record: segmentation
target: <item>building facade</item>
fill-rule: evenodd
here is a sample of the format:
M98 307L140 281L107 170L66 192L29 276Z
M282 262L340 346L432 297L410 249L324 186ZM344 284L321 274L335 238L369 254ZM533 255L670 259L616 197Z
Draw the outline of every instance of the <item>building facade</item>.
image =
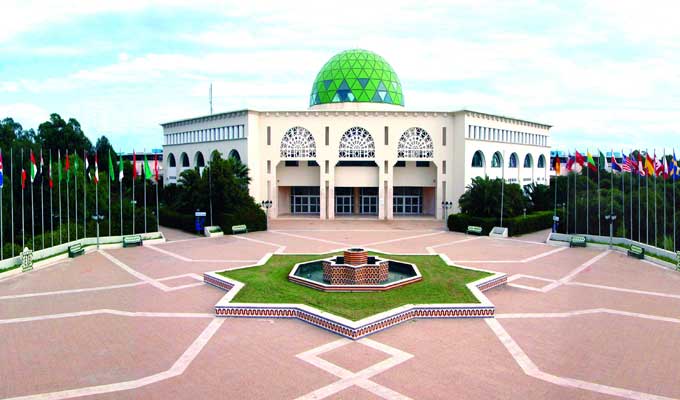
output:
M214 153L237 158L249 166L251 176L250 193L257 201L270 200L274 203L269 215L275 218L289 216L310 216L323 219L358 217L385 219L419 216L444 217L443 201L454 202L453 212L457 211L457 200L474 177L487 175L492 178L504 176L507 182L523 184L546 183L549 175L549 125L466 110L451 112L425 111L408 111L403 108L404 99L398 77L384 59L374 53L361 50L348 50L335 56L319 71L310 96L310 108L304 111L268 111L242 110L170 122L162 124L164 136L163 157L166 183L175 183L184 169L205 167Z

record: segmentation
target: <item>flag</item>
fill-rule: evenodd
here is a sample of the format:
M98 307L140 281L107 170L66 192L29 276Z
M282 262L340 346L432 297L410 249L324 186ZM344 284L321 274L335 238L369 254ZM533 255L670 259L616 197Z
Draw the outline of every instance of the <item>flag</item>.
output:
M150 180L151 180L153 176L151 170L149 166L147 156L145 152L144 157L144 171L145 179Z
M674 150L673 152L673 168L674 172L673 177L674 181L680 179L680 164L676 157L675 152Z
M22 168L21 173L21 186L22 190L24 190L26 185L26 172L24 168Z
M114 181L115 179L115 173L113 164L110 152L110 150L109 149L108 158L109 176L111 181Z
M4 184L4 174L3 169L2 154L0 150L0 188L2 188Z
M664 179L666 180L669 178L669 174L670 172L667 158L664 154L663 161L663 167L662 174Z
M650 156L648 152L646 155L645 162L645 167L646 173L648 176L652 176L655 174L654 161Z
M99 153L95 152L94 159L94 181L95 185L97 185L99 181L98 174L98 154Z
M122 153L120 153L119 156L119 182L122 182L124 175L124 171L122 157Z
M657 159L656 154L654 156L654 164L655 172L656 176L661 176L663 173L663 165L661 161Z
M69 172L70 166L68 151L66 152L65 161L65 165L64 169L66 174L66 180L67 184L68 184L70 180L70 176Z
M32 183L34 182L37 175L37 167L35 158L32 149L30 152L30 165L31 169L30 174L30 182Z
M622 172L622 166L621 166L617 163L613 153L612 151L611 162L611 168L612 172L615 171ZM624 155L623 157L625 157Z
M568 157L567 161L566 166L567 171L572 171L575 160L575 158L569 154Z
M136 159L136 154L133 149L133 156L132 171L132 175L133 181L135 181L138 174L137 172Z
M631 164L632 162L630 157L626 157L622 150L622 162L619 166L623 172L632 172L632 168Z
M77 154L74 153L74 165L73 174L75 180L77 172L78 166L78 159ZM85 177L85 174L84 175Z
M606 156L600 151L598 149L599 153L598 164L599 169L604 170L606 170L607 164L606 160ZM614 159L614 155L612 151L612 159ZM613 169L613 165L612 163L612 167Z
M623 170L627 172L635 173L637 168L637 163L635 162L631 153L628 157L625 157L625 167L622 167Z
M89 163L88 156L87 152L84 152L84 156L85 168L84 172L88 179L91 179L91 177L89 173ZM77 170L77 165L76 168Z
M587 153L587 167L594 172L598 171L597 170L597 167L593 158L590 152L588 150Z
M577 151L576 150L575 157L575 163L580 165L582 167L584 166L585 162L583 155L582 155Z
M561 174L561 162L560 158L558 154L556 154L554 161L554 169L557 177L558 176Z
M48 180L49 188L52 189L53 189L54 184L53 183L52 175L51 170L52 172L51 165L51 150L50 152L50 162L48 166Z
M157 184L159 181L159 172L158 159L158 155L155 155L154 160L154 174L156 182Z
M644 165L643 158L640 151L638 151L638 165L637 169L639 176L646 176L646 170Z

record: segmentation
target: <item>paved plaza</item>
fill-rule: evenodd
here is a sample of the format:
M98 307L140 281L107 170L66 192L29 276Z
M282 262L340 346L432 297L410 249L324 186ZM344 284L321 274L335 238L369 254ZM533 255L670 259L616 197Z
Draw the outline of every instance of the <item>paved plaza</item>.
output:
M272 221L270 231L215 238L201 238L169 229L165 230L166 243L141 247L90 252L78 258L60 261L49 267L0 280L0 398L43 399L297 399L657 399L680 398L680 274L616 251L588 248L573 249L546 245L547 231L512 239L494 239L444 231L440 221L400 220L385 222L366 220L322 221L302 219ZM202 272L228 269L256 263L269 253L321 253L357 245L386 253L446 254L455 264L508 273L508 284L484 293L496 307L495 319L412 320L357 341L348 340L298 320L214 318L214 306L226 293L203 282Z

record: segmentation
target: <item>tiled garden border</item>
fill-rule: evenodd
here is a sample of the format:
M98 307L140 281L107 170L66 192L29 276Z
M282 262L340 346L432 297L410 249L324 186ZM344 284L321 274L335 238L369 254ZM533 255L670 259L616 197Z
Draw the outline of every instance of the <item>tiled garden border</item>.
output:
M405 305L357 321L353 321L303 304L255 303L232 303L231 301L244 285L238 281L221 276L216 271L204 273L204 282L227 291L225 295L215 306L215 314L219 317L272 318L295 318L342 336L355 340L361 338L415 318L493 318L495 313L495 307L482 292L507 283L507 275L499 272L454 265L446 255L438 254L447 265L474 270L492 273L493 275L467 284L468 288L479 301L479 303ZM265 264L273 254L269 253L256 265L250 265L241 268L255 267ZM431 254L412 254L416 255L433 255Z

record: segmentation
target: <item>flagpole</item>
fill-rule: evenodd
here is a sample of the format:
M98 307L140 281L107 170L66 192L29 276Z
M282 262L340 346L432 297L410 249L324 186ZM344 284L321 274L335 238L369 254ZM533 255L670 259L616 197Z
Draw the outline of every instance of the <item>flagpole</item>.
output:
M577 182L577 173L574 173L574 233L577 233Z
M621 174L622 202L622 215L624 227L624 232L625 230L625 225L626 221L625 216L625 175L623 169L621 170ZM621 157L622 163L623 165L624 154L622 148ZM631 231L632 229L632 224L630 227ZM626 237L625 233L624 235L624 239ZM632 214L632 209L631 212Z
M87 158L87 153L84 149L84 163L85 168L83 178L83 226L83 238L87 237L86 229L87 219L87 203L86 199L87 185L87 167L88 163Z
M597 191L598 195L598 236L601 236L601 203L600 182L600 171L602 160L601 162L600 157L601 153L598 148L599 155L598 153L598 162L597 177L598 181L597 183L598 187Z
M35 251L35 228L34 226L35 222L34 207L33 186L35 181L35 177L32 176L30 184L31 206L32 234L32 246L31 250ZM31 170L31 176L33 173ZM31 150L31 154L33 154L32 152ZM33 161L32 159L31 162ZM37 172L36 175L37 177Z
M75 206L74 204L75 209L74 213L75 219L75 240L79 239L78 238L78 212L77 207L78 201L77 203L78 198L77 187L77 161L76 161L78 156L76 151L74 151L74 169L73 171L75 191L74 194L74 200Z
M658 247L657 235L658 231L657 216L657 184L656 161L656 155L655 153L654 168L654 197L654 243L655 247Z
M569 210L569 203L570 195L569 197L570 188L569 175L568 177L569 170L567 170L566 181L567 185L566 202L566 210L565 214L566 222L565 233L569 234L569 214L568 216ZM567 158L567 163L569 160L569 155Z
M680 173L680 166L676 164L675 149L674 152L674 167L675 173L672 181L671 182L672 186L673 198L673 234L674 252L678 251L677 250L677 246L676 235L677 230L676 219L677 210L676 189L675 191L676 185L676 181Z
M61 176L62 172L61 169L61 165L60 150L58 150L58 164L57 162L58 169L58 173L57 175L59 179L58 186L58 199L59 219L59 244L62 244L62 218L61 195Z
M159 211L158 192L159 181L157 178L156 183L156 215L157 229L156 231L160 232L159 223Z
M590 169L586 162L586 190L587 194L586 199L586 234L589 234L589 171Z
M630 176L630 180L631 194L629 202L630 204L630 227L631 233L630 231L631 240L633 240L633 194L632 196L633 188L633 169L631 168ZM631 153L629 154L632 154L632 150Z
M53 192L52 169L52 158L51 156L52 154L50 149L49 175L50 178L49 178L52 183L50 190L50 220L51 242L51 247L54 247L54 233L53 224L54 220L53 215Z
M135 177L136 162L134 150L133 148L133 166L132 187L132 234L135 234L135 214L136 208L135 187L135 183L136 175Z
M613 215L613 195L614 181L614 177L613 162L612 165L610 169L611 182L610 199L611 204L610 207L610 215ZM625 227L625 208L622 213L622 221ZM613 159L614 157L614 153L612 148L611 155ZM623 175L623 171L619 171L622 173ZM606 164L606 159L605 162Z
M646 182L646 240L645 244L649 244L649 177L647 177ZM647 151L646 157L647 157L645 162L647 162L648 158L648 153Z
M98 178L99 180L98 173L98 167L97 169L98 160L96 150L95 151L95 175L98 175L94 177L95 189L95 213L96 223L97 245L97 249L99 249L99 224L98 201Z
M503 224L503 220L504 202L504 183L505 179L504 175L505 167L505 151L503 151L503 161L501 187L501 202L500 221L500 225L502 228Z
M112 236L111 219L111 175L114 171L110 170L109 172L108 183L108 212L109 236ZM109 169L111 169L112 165L110 153L110 149L109 151Z
M10 201L11 209L11 253L13 258L15 256L14 249L14 236L15 232L14 221L14 194L13 167L14 169L13 162L13 149L14 148L10 147L10 187L11 197Z
M44 228L44 175L43 156L43 152L41 148L41 179L40 183L41 183L40 189L41 197L41 217L42 239L42 249L46 248L45 247Z
M122 190L123 178L122 180L123 175L122 152L122 150L119 154L119 188L120 194L119 192L120 212L120 228L121 236L125 235L124 234L123 219L123 201Z
M3 204L4 180L4 165L3 167L3 172L2 170L3 175L2 179L3 179L2 185L0 185L0 260L4 259L3 242L4 231L3 230ZM1 158L1 148L0 150L0 160Z
M23 149L22 147L21 154L21 159L22 175L20 179L22 182L21 200L22 208L21 206L22 222L22 253L25 246L25 226L24 203L24 177L25 173L23 169L24 165Z
M144 172L143 174L144 176L143 180L144 196L144 233L148 232L147 227L147 199L146 180L147 182L146 173L146 169L148 161L147 158L145 148L144 151L144 164L143 168Z
M667 228L666 197L666 188L667 172L666 170L667 160L665 152L665 147L663 153L663 178L664 176L663 185L663 235L662 239L664 242L667 232Z
M69 202L70 204L69 183L69 179L70 181L69 175L69 171L67 168L66 173L67 182L66 184L67 194L66 198L67 206L67 242L70 242L70 207ZM68 159L68 149L66 152L66 156Z

